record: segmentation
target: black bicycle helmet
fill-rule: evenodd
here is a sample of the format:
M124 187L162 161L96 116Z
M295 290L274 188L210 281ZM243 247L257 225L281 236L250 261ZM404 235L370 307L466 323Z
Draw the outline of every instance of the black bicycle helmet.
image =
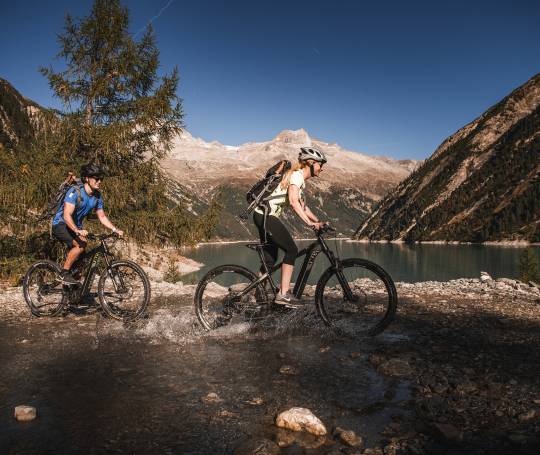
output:
M326 163L327 161L326 157L323 152L316 149L312 147L302 147L300 152L298 156L298 160L301 161L313 160L322 164Z
M90 177L97 177L102 178L105 176L105 172L103 168L102 167L98 165L93 163L88 163L90 164L83 165L81 168L80 172L81 178Z

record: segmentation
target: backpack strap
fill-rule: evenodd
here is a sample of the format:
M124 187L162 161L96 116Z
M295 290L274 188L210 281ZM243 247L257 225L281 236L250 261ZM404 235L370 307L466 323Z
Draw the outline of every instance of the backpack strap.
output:
M73 189L75 190L77 194L77 198L75 208L79 205L80 205L82 201L81 190L81 186L77 185L72 185ZM52 216L51 218L50 216L49 227L49 236L52 241L54 238L52 231L54 216ZM69 190L69 189L64 193L64 197L60 203L61 204L63 204L63 199L65 199L65 196ZM71 172L69 177L68 178L72 177L72 176Z

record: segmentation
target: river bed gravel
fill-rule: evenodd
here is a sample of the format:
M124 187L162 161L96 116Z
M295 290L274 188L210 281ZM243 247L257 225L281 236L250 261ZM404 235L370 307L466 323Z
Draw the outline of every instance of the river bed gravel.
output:
M153 297L148 318L128 326L105 318L93 305L73 309L61 318L33 318L25 307L20 287L0 290L0 453L163 453L196 454L266 453L297 454L377 453L446 454L540 453L540 289L507 279L492 280L485 277L481 279L464 279L445 282L397 283L400 302L396 320L382 335L368 339L343 338L325 329L310 306L278 317L270 324L255 328L242 324L208 335L199 328L192 311L193 286L152 282ZM309 408L330 431L324 438L276 428L275 416L292 407ZM31 422L17 422L12 415L17 405L29 405L37 408L37 418ZM363 446L349 447L341 435L351 430L362 440ZM268 445L256 452L254 441L267 441Z

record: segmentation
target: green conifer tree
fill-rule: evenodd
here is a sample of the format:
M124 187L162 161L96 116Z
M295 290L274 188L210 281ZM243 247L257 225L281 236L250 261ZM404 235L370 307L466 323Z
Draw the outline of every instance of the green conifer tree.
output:
M159 55L152 27L148 26L141 40L137 42L129 32L129 14L127 8L122 7L119 0L95 0L89 16L76 20L67 14L63 32L58 36L60 51L56 57L66 60L66 69L57 73L51 68L41 68L42 74L48 78L50 87L66 107L62 114L68 119L74 145L88 144L78 152L87 152L94 158L112 165L136 163L160 157L169 150L173 136L180 131L183 116L181 102L176 93L178 82L178 72L176 67L169 76L158 77Z
M88 16L76 19L68 15L62 32L58 37L60 48L57 57L65 61L65 69L57 72L51 67L41 69L55 95L63 102L62 121L57 131L61 138L59 147L71 157L70 168L76 170L78 165L90 161L105 165L109 176L103 184L108 210L114 220L132 236L141 241L157 241L163 237L161 232L165 231L167 240L173 243L197 242L213 228L205 224L203 230L199 220L167 195L167 181L159 166L159 161L171 149L173 138L180 132L183 125L182 101L176 94L179 79L176 67L169 75L158 75L159 53L153 31L149 24L139 41L129 31L129 11L117 0L95 0ZM214 217L205 217L209 223Z
M527 284L530 280L536 283L540 283L540 274L538 262L537 258L535 254L532 249L528 248L520 255L519 262L519 280Z

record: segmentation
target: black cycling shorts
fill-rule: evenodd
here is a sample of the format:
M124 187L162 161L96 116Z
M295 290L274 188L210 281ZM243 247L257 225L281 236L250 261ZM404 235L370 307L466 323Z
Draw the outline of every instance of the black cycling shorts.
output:
M279 218L272 215L268 215L265 221L263 215L255 211L253 217L256 226L259 232L260 242L264 243L266 238L267 243L264 249L264 258L268 268L272 267L276 263L278 256L278 248L283 250L285 254L283 260L283 264L294 265L298 253L298 249L291 235L285 226Z
M63 223L59 223L52 226L52 233L54 238L67 245L69 249L74 248L74 242L76 242L80 247L85 248L86 244L74 231L67 227L67 225Z

